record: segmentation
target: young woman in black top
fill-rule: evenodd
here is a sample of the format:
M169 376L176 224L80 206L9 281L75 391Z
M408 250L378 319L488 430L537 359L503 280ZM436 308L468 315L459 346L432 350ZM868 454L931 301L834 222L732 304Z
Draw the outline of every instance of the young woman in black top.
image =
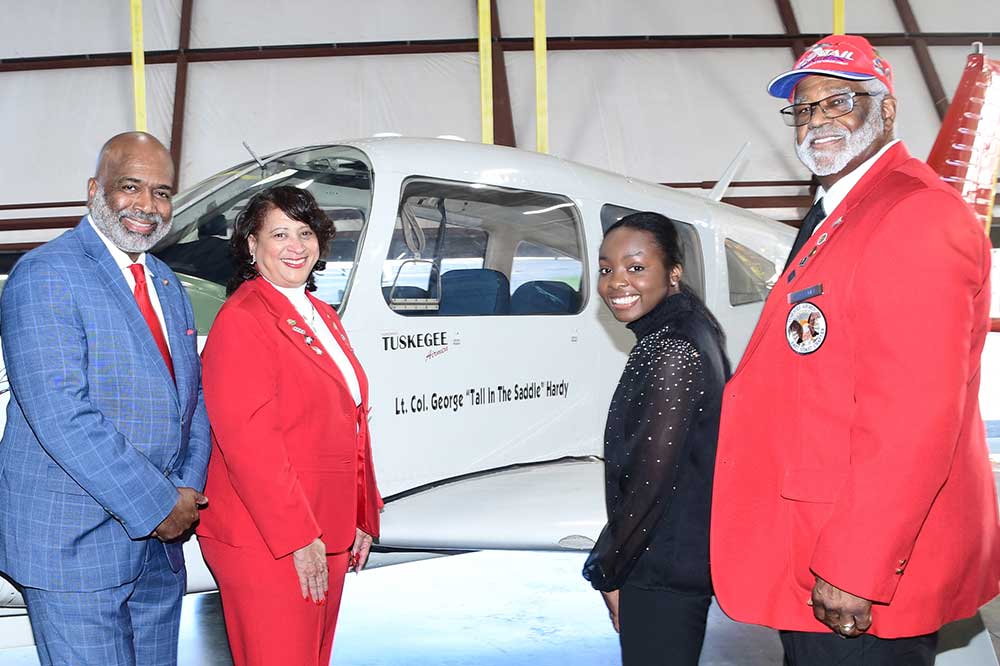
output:
M637 336L610 406L605 433L606 497L608 521L586 563L582 574L604 595L615 629L620 632L623 666L643 664L696 665L700 654L712 592L709 568L709 526L712 483L723 387L730 373L721 327L697 295L682 283L683 259L677 231L670 219L658 214L645 212L626 216L607 230L600 250L598 292L611 312Z

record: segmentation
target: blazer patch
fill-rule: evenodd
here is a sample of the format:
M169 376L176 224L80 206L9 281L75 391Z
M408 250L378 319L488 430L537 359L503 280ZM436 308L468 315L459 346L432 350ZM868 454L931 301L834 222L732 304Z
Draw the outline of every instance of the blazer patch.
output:
M821 347L825 339L827 331L827 326L824 314L817 306L810 302L801 302L793 305L787 317L785 328L786 338L791 349L797 353L803 355L813 353Z

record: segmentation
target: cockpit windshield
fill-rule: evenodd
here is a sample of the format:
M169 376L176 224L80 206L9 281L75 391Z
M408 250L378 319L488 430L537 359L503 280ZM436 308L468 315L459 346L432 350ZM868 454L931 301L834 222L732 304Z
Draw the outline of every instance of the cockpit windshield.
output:
M348 290L361 237L371 207L372 171L366 156L359 150L344 146L316 146L266 157L263 168L255 162L248 162L211 177L176 198L173 229L152 251L176 272L224 287L234 270L229 251L229 241L236 218L253 196L263 189L279 185L290 185L311 191L320 206L335 223L336 235L325 255L326 270L316 273L317 297L339 308Z

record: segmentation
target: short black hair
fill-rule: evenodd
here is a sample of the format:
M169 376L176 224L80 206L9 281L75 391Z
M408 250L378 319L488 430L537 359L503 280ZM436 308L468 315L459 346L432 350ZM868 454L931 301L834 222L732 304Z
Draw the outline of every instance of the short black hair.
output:
M668 274L674 266L683 266L684 262L683 250L676 227L671 219L661 214L653 212L636 212L625 216L607 228L604 233L605 237L618 228L626 228L647 232L651 234L656 244L663 254L665 262L665 268Z

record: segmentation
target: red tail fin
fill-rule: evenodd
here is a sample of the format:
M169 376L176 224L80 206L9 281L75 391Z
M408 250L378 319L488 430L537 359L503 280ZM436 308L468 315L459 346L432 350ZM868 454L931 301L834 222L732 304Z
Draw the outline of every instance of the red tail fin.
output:
M954 185L982 221L987 233L992 219L994 189L1000 167L1000 61L987 59L981 51L981 45L977 44L977 52L968 56L966 67L927 162L945 181Z

